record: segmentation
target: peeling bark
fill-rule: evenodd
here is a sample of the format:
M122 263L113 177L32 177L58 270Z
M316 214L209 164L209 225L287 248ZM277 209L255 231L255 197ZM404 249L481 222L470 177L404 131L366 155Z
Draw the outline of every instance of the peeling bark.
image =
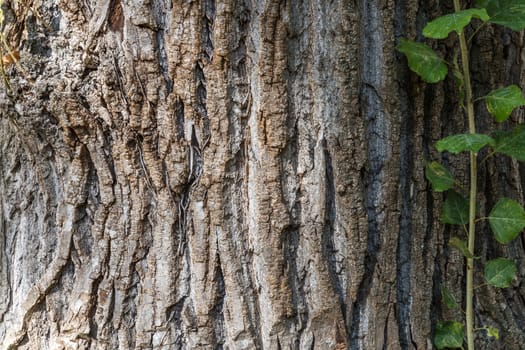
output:
M439 224L440 195L432 193L423 176L424 158L439 158L432 145L439 138L466 126L456 106L454 79L428 87L410 73L402 56L393 49L399 37L415 37L427 19L452 10L436 1L394 0L325 1L231 0L176 1L152 0L50 1L4 2L5 34L11 46L19 49L25 73L12 66L7 71L12 88L0 90L0 349L432 349L432 333L438 319L462 316L441 306L440 286L444 283L461 299L463 260L447 243L455 229ZM472 53L478 96L496 84L524 82L523 36L492 28L473 42ZM476 304L476 323L500 328L502 339L494 342L479 336L479 349L520 349L525 342L525 285L521 281L506 290L478 289ZM504 158L486 162L481 169L481 209L490 208L501 193L524 201L525 168ZM525 277L524 239L501 249L490 237L488 228L482 225L478 250L482 261L503 253L517 260L521 277ZM466 179L467 172L461 157L444 158ZM492 131L496 126L482 121L487 112L479 106L480 128ZM445 56L453 57L452 40L437 47ZM524 120L522 111L515 114L514 121Z

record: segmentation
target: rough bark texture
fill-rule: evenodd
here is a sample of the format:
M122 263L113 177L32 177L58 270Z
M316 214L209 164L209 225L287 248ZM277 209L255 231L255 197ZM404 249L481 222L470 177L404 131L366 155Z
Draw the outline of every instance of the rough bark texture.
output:
M440 286L444 283L461 299L463 260L446 242L455 231L438 223L441 195L432 193L423 175L424 159L439 158L432 145L442 136L466 128L458 106L454 79L430 87L408 72L404 58L393 49L399 37L416 37L428 19L453 10L448 1L384 0L203 0L199 1L167 0L37 0L4 2L5 34L11 46L20 48L23 71L11 66L7 72L13 89L0 92L0 349L430 349L435 322L455 315L441 306ZM484 259L507 253L518 262L521 280L502 292L485 287L477 290L476 324L499 327L502 338L492 342L479 332L479 349L522 349L525 342L525 269L523 237L502 250L482 223L478 253ZM496 28L482 34L473 44L475 88L479 95L500 84L524 82L524 37ZM487 161L481 168L480 209L490 208L501 193L524 202L525 166L503 159ZM462 157L446 157L459 178L468 176ZM478 123L483 131L495 128L480 105ZM446 57L453 58L453 39L437 47ZM523 120L522 111L513 120Z

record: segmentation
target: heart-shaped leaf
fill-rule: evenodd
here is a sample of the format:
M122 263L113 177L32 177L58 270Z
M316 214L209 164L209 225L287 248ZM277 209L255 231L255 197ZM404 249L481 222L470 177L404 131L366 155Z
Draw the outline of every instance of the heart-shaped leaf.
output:
M468 200L458 193L454 191L448 191L446 199L443 205L441 216L441 222L448 224L467 224L469 221L469 204Z
M425 175L427 179L431 184L434 191L437 192L442 192L452 188L455 182L453 177L449 170L439 163L434 161L435 162L427 162L425 166Z
M510 86L492 91L488 95L484 97L487 109L494 117L497 122L501 122L507 120L515 108L525 105L525 99L523 98L522 91L519 87L515 85Z
M490 326L488 326L484 328L487 332L487 336L490 337L492 337L496 339L497 341L499 338L499 330L497 328Z
M498 201L491 211L488 218L492 230L497 241L503 244L507 244L508 243L518 236L525 226L525 211L519 203L509 198L503 198Z
M523 0L478 0L476 4L481 8L485 8L490 17L490 22L502 25L510 28L517 32L525 29L525 4Z
M465 26L466 26L471 22L472 18L477 18L487 22L490 18L487 12L483 7L478 9L469 9L463 10L450 14L439 17L428 23L423 30L423 35L429 38L442 39L447 38L451 31L461 32Z
M411 41L402 38L396 48L407 57L409 68L420 76L424 80L429 83L435 83L444 79L447 75L448 69L445 63L431 48L424 44Z
M499 258L488 261L485 266L484 273L485 278L490 285L501 288L505 288L509 287L512 281L515 277L517 273L517 268L513 260L502 258Z
M441 293L443 302L448 308L453 309L457 308L458 304L454 296L448 289L445 285L441 285Z
M442 139L437 142L436 147L439 152L447 151L456 154L465 151L470 151L476 153L483 147L489 144L493 146L495 142L490 136L482 134L460 134L449 136Z
M457 249L467 258L474 258L474 256L469 250L466 242L457 237L452 237L449 241L449 245Z
M525 125L520 125L514 129L510 131L504 132L496 132L492 135L495 141L494 151L505 154L514 158L521 161L525 161Z
M454 348L462 348L464 334L463 330L463 326L461 323L453 321L448 321L446 322L437 324L434 336L434 344L437 349Z

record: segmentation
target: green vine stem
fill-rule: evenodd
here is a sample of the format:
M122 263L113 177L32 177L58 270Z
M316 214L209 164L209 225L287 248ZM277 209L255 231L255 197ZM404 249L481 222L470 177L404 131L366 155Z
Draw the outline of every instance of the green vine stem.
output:
M425 165L425 176L435 192L447 192L441 213L441 222L445 224L461 225L462 229L466 231L467 241L453 236L449 241L449 245L459 250L466 259L465 283L465 324L452 320L438 321L434 335L434 344L437 349L464 349L465 337L466 332L467 350L474 350L475 325L474 314L474 289L474 271L476 222L483 220L488 221L497 241L502 244L507 244L518 237L525 228L525 209L516 201L510 198L501 198L484 217L476 218L478 152L485 147L493 149L483 161L494 154L503 154L524 162L525 124L519 125L509 132L496 132L491 135L476 133L474 103L483 99L487 110L499 124L509 118L514 109L525 106L523 92L519 86L513 85L493 90L486 95L477 99L473 98L471 77L469 63L469 42L473 35L487 23L502 25L518 32L525 29L525 6L521 6L524 0L481 0L476 2L476 7L462 10L460 0L454 0L454 13L441 16L429 22L423 29L423 36L433 39L445 39L453 32L457 32L460 52L454 56L452 66L440 57L432 48L425 44L401 38L396 48L406 55L410 69L419 75L426 83L436 83L445 79L451 67L460 87L459 107L466 112L468 123L468 133L451 135L438 140L435 148L440 152L448 152L454 154L469 151L470 178L468 199L456 191L457 188L463 189L449 169L435 161L427 161ZM517 265L512 259L499 257L488 261L484 265L484 276L486 284L499 288L509 288L517 275ZM450 308L458 308L453 294L442 285L442 297L445 305ZM464 30L474 19L483 22L467 42ZM488 337L499 339L499 329L488 325L484 328Z
M461 53L462 68L464 79L465 99L469 129L469 133L476 134L475 118L470 75L469 58L469 52L463 29L458 33ZM473 301L474 285L473 281L474 273L474 258L466 258L466 294L465 307L467 346L467 350L474 350L474 320ZM470 151L470 180L469 203L468 249L471 255L474 256L475 236L476 205L477 187L477 154ZM461 10L460 0L454 0L454 8L457 13Z

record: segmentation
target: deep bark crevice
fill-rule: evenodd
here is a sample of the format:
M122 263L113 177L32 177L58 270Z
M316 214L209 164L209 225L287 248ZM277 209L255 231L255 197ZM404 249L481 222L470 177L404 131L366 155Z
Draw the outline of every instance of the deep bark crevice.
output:
M211 322L214 329L214 336L217 350L222 349L225 343L226 339L225 329L224 310L225 294L226 296L225 284L219 255L217 255L217 268L215 274L215 278L217 282L216 291L216 297L215 304L212 310L211 315Z
M369 303L370 292L374 281L378 257L381 247L381 223L384 222L383 193L385 156L388 152L386 144L388 131L380 94L382 87L381 66L382 48L379 44L382 40L382 34L379 12L379 4L375 1L361 1L361 15L363 19L361 38L361 69L359 98L360 104L360 114L365 122L365 132L367 155L368 159L366 172L361 180L364 184L364 202L368 223L367 228L366 251L364 257L364 271L352 309L350 333L351 341L350 346L354 349L361 349L363 345L363 329L362 320L367 317L364 313Z
M413 234L412 225L413 202L412 198L415 184L412 181L413 155L412 154L413 144L411 141L413 120L409 117L412 113L408 107L403 112L401 124L400 147L400 185L401 207L399 227L399 234L396 257L397 269L397 313L400 336L400 346L404 349L408 349L410 329L410 325L411 263L411 238ZM402 95L401 106L408 106L407 97Z
M289 227L284 234L286 238L283 244L284 256L287 262L287 267L289 274L289 282L291 287L294 316L296 320L295 322L297 329L296 342L299 343L305 329L305 325L308 319L308 312L307 303L305 299L304 286L304 272L298 269L297 257L300 237L299 236L299 227Z
M322 235L323 254L340 304L343 320L346 320L346 300L345 295L339 275L340 273L336 257L337 251L334 245L335 223L337 214L335 186L334 181L333 161L325 139L323 141L325 173L325 187L324 191L325 195L324 214L324 227Z
M173 345L179 348L183 348L183 341L182 343L183 335L184 330L182 326L182 313L186 298L187 297L183 297L173 305L169 307L166 311L166 317L170 325L172 325L172 333L174 333L175 343L174 341Z
M195 63L195 81L196 87L195 96L196 100L194 106L195 111L199 121L202 125L202 134L201 139L202 149L206 146L211 136L210 123L206 102L207 98L206 81L203 69L200 62ZM193 133L191 137L193 138Z
M176 99L174 109L174 121L177 137L177 139L179 142L183 140L185 136L185 131L184 127L185 123L185 110L184 103L181 99L180 97Z
M213 58L214 45L213 42L213 28L216 15L216 7L215 0L206 0L203 4L203 18L201 40L202 44L203 58L205 62L210 62Z
M414 139L414 129L415 121L413 117L415 112L409 94L410 74L405 64L398 64L397 73L399 90L398 94L400 109L400 137L399 141L400 153L400 194L401 206L398 242L396 255L397 271L397 298L396 314L399 331L399 344L401 349L405 350L414 345L411 335L411 322L410 318L411 312L411 258L413 228L412 221L414 210L413 206L416 186L413 181L414 155L412 151L415 146ZM396 2L394 27L396 43L400 38L408 36L406 18L407 2L402 0ZM400 63L402 55L398 53L395 60ZM387 343L385 338L385 347Z
M152 2L152 14L155 21L155 25L157 52L157 58L159 65L160 71L164 79L166 86L166 91L169 96L173 90L173 81L169 74L169 64L166 49L166 41L165 36L170 34L166 32L166 23L167 15L172 9L166 6L169 2L154 0ZM119 31L122 31L123 19L119 18L114 20L113 26ZM114 0L116 9L121 8L120 0ZM112 11L112 17L120 11ZM111 26L111 19L110 24Z

